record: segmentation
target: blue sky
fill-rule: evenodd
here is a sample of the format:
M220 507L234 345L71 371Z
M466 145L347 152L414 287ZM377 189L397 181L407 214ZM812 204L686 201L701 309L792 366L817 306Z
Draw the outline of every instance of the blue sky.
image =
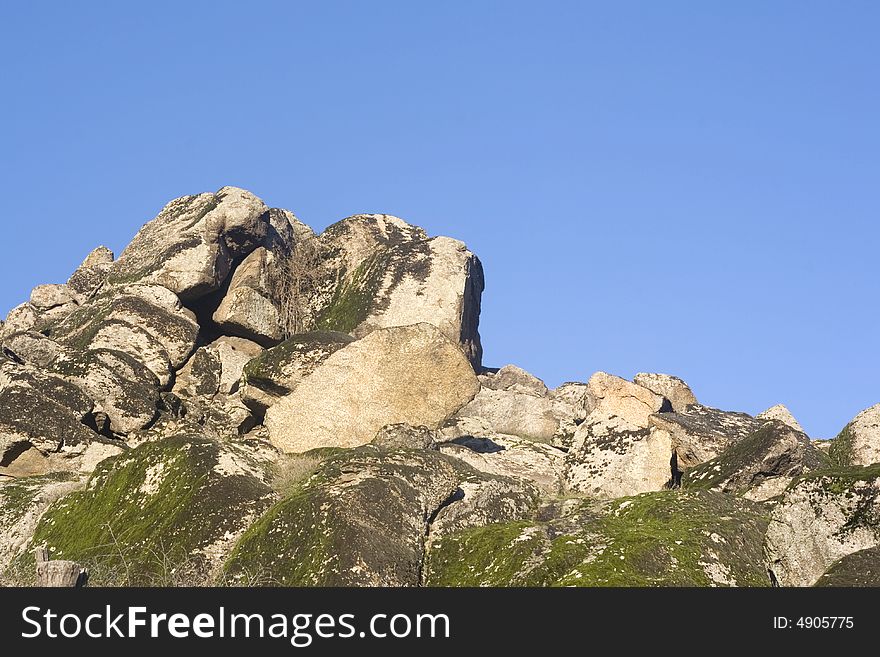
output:
M684 377L704 404L756 413L779 401L788 405L812 436L830 437L861 409L880 401L877 372L880 104L880 5L872 2L377 2L3 2L0 41L3 75L0 115L0 186L5 246L0 263L0 313L19 304L37 283L63 282L89 250L102 243L118 251L172 197L234 185L249 188L271 205L288 208L317 229L356 212L385 212L465 241L482 259L488 276L481 323L487 365L515 362L555 385L603 370L629 377L639 371L664 371Z

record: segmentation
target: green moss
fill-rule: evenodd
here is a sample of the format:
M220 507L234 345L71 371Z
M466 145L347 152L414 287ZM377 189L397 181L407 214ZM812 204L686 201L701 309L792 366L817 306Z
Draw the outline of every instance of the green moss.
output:
M76 474L67 472L59 472L42 475L5 480L0 487L0 515L3 527L9 527L19 521L33 506L35 500L44 488L49 484L76 480Z
M214 441L196 436L179 435L165 440L145 444L101 463L91 477L86 490L70 495L52 506L42 518L34 534L33 543L49 545L54 558L66 558L88 564L98 562L105 568L125 568L131 584L152 582L168 564L181 564L192 560L200 548L220 538L239 522L244 511L270 493L268 488L252 477L241 475L219 475L214 472L220 448Z
M828 456L832 465L838 467L849 467L852 463L852 459L853 437L851 429L851 425L847 425L830 444L828 451Z
M387 264L388 252L381 250L366 260L349 276L341 276L330 302L321 312L316 321L316 327L320 330L350 333L368 317L373 303L379 290Z
M707 586L728 582L743 586L766 586L770 584L764 572L761 546L768 521L758 506L719 493L666 491L615 501L599 517L584 508L571 517L544 523L507 523L469 530L443 539L430 550L429 584L445 586L475 585L582 586Z
M836 494L844 494L851 490L855 482L862 481L871 481L880 477L880 464L875 464L870 466L830 467L813 471L800 477L788 487L792 488L802 481L816 481L820 483L823 490Z
M308 333L295 335L275 346L264 351L258 356L247 363L242 371L245 383L253 384L259 382L270 382L279 377L285 365L295 360L302 354L317 350L329 351L331 353L353 340L350 336L344 333L331 331L316 331Z

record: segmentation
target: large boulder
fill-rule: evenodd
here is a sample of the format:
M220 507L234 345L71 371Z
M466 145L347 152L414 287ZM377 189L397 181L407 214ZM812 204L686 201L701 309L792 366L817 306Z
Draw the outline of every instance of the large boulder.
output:
M880 462L880 403L859 413L840 433L831 443L829 449L829 455L836 464L843 466L871 465Z
M696 398L688 385L681 379L672 375L657 373L637 373L633 379L634 383L646 388L668 400L675 412L685 412L690 405L698 403Z
M435 586L769 586L761 551L761 541L768 522L757 504L720 493L667 491L617 500L600 509L588 503L579 503L544 521L525 520L480 526L446 534L432 542L425 568L425 585Z
M265 421L272 443L286 452L302 452L319 447L351 447L369 443L384 425L400 423L436 428L473 398L479 390L479 382L462 350L431 324L418 325L380 329L332 354L310 375L301 381L294 391L267 410Z
M216 442L194 434L181 434L164 440L146 443L98 466L84 490L63 498L45 513L34 533L33 544L47 544L53 558L69 559L91 566L93 573L102 573L111 581L95 581L99 584L143 585L148 584L199 584L216 573L237 538L276 498L268 484L268 465L248 446ZM184 582L175 580L175 574L194 577ZM113 581L114 570L123 580Z
M184 300L196 299L221 287L235 264L260 245L268 235L269 213L264 203L248 191L233 187L225 187L216 192L178 198L166 205L156 218L145 224L110 268L107 278L108 285L152 284L160 285L176 293Z
M346 219L328 228L319 238L322 279L314 313L317 328L351 333L358 338L376 329L427 322L435 325L450 339L460 344L476 369L480 367L482 352L478 330L481 295L484 287L483 271L479 260L459 241L444 237L429 239L422 229L387 215L357 215Z
M534 490L514 481L480 475L463 464L432 450L386 449L371 445L339 452L323 462L315 473L298 484L288 497L275 506L245 533L226 565L228 581L246 580L258 572L271 581L284 586L417 586L422 583L424 556L436 528L438 533L483 522L499 522L533 515L538 497ZM487 500L488 487L498 495Z
M650 421L652 415L668 407L669 401L643 387L604 372L597 372L588 381L588 393L594 401L594 408L577 429L566 459L566 484L570 490L601 498L614 498L662 489L671 479L670 459L673 450L669 433L651 428Z
M311 333L295 335L280 344L265 351L247 363L243 369L240 388L241 400L262 419L267 409L293 390L303 378L309 375L332 354L353 341L352 337L345 333L316 331Z
M825 465L828 459L810 440L805 434L778 420L770 420L753 434L731 446L718 457L686 471L682 480L682 487L718 490L726 493L742 495L750 499L763 501L781 494L794 478Z
M193 313L182 305L177 296L166 288L156 285L131 285L113 289L81 307L65 319L52 327L50 336L56 341L73 349L108 349L128 354L148 368L157 378L161 387L171 384L174 370L182 366L194 349L199 331L199 326Z
M652 415L650 421L651 426L670 435L675 456L674 470L679 471L701 464L718 456L729 447L757 431L765 423L744 413L724 411L694 403L684 412L666 412Z
M9 334L2 339L2 345L6 353L18 361L42 368L48 368L64 350L62 346L40 333L33 331L21 331Z
M880 544L880 466L852 467L825 471L818 470L805 476L787 489L778 504L774 506L766 538L765 548L770 570L778 583L783 586L808 586L816 583L834 562L848 555Z
M213 314L213 321L217 323L221 331L253 340L267 346L275 345L283 339L283 330L279 308L279 303L274 297L271 274L271 270L274 254L264 247L259 247L248 255L234 271L228 290L217 309Z

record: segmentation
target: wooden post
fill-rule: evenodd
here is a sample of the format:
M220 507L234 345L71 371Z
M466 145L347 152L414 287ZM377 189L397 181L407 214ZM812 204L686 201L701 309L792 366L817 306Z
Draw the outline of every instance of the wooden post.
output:
M34 549L37 579L36 583L37 587L80 587L85 586L88 578L88 572L75 562L63 560L50 561L48 547L40 546Z

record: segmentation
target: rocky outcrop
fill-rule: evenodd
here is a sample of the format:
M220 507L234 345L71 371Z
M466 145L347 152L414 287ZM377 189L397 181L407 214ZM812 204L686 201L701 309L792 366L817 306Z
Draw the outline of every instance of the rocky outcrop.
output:
M390 215L357 215L346 219L328 228L319 238L322 263L322 293L317 296L314 311L317 329L345 332L360 338L376 329L424 323L435 325L451 340L460 344L475 368L479 368L482 356L478 327L481 295L484 287L482 266L477 258L459 241L444 237L429 239L423 230Z
M319 447L351 447L369 443L384 425L400 423L436 428L473 398L479 390L479 384L469 362L460 349L432 325L419 324L411 326L380 329L332 354L310 375L301 381L294 391L267 410L265 421L272 443L286 452L302 452Z
M90 479L86 489L63 498L45 513L35 531L33 542L47 545L53 558L72 559L85 565L99 558L106 569L116 567L123 585L166 584L198 584L215 574L238 537L276 498L268 484L267 465L245 446L223 444L195 435L182 434L162 441L146 443L100 465ZM188 578L181 582L174 577Z
M859 413L840 433L831 443L829 447L829 455L834 463L841 466L871 465L880 462L880 403Z
M236 263L260 245L268 235L269 213L264 203L248 191L233 187L224 187L216 193L206 193L178 198L166 205L156 218L145 224L110 268L106 283L113 286L137 284L163 286L185 300L196 299L220 288Z
M90 253L68 280L67 285L79 298L81 302L89 299L103 286L114 260L114 253L104 246L99 246Z
M880 545L880 466L866 468L855 467L810 473L786 490L781 500L773 509L766 538L765 549L770 571L781 586L808 586L817 582L833 563L847 555Z
M711 489L762 501L782 494L794 478L825 465L828 459L810 440L805 434L778 420L770 420L754 433L730 447L719 456L687 471L682 479L682 487Z
M664 431L670 436L675 456L674 469L679 472L719 456L726 449L755 432L762 426L763 422L744 413L730 412L696 404L690 406L686 412L664 413L652 415L650 421L651 426Z
M769 586L760 546L767 523L759 505L720 493L698 491L685 493L670 491L617 500L602 508L581 502L542 522L528 520L486 525L448 534L433 542L426 567L425 583L432 586ZM555 515L552 508L544 512Z
M437 444L440 434L436 431L424 426L414 426L404 423L385 425L378 431L371 444L385 450L408 449L437 449Z
M633 378L633 382L667 399L670 403L673 411L683 413L687 411L688 407L698 402L690 387L681 379L672 375L656 373L639 373Z
M791 413L787 407L782 404L778 404L771 407L755 416L759 420L777 420L802 433L805 433L803 429L799 423Z
M297 385L302 379L310 374L332 354L354 340L348 334L335 332L314 332L293 336L279 345L267 350L247 363L243 369L240 387L242 401L256 414L261 418L265 415L266 410L280 399L294 390Z
M652 415L670 406L666 399L641 386L599 371L591 377L588 383L588 393L594 401L594 408L578 428L574 436L571 449L566 456L566 485L570 490L606 499L659 490L670 482L671 474L670 463L672 444L669 433L653 428L649 422Z

